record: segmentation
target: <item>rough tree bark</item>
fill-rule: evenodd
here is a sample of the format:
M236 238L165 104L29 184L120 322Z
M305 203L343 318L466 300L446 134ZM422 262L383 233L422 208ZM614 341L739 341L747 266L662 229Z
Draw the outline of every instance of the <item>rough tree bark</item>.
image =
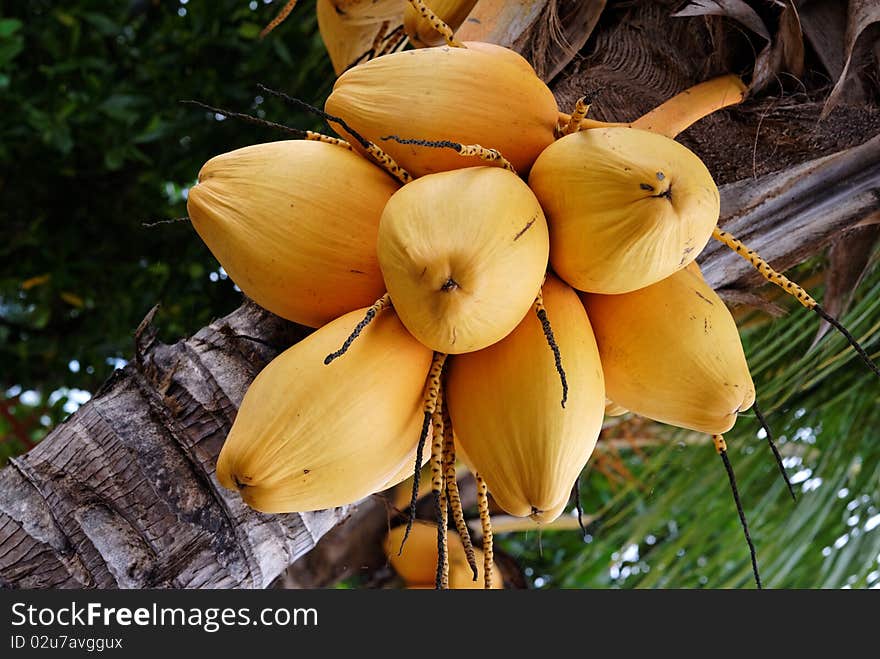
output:
M38 588L57 587L265 587L290 563L314 546L317 540L344 517L344 509L277 517L253 512L214 479L214 463L249 382L278 351L304 335L304 330L275 317L249 302L232 314L211 324L186 341L169 346L155 342L148 324L139 335L136 359L110 379L96 396L29 453L13 460L0 474L0 579L5 586Z
M246 389L257 372L280 351L305 335L306 331L247 303L239 309L173 346L156 342L148 322L138 334L136 358L107 382L97 395L34 449L0 472L0 585L17 588L88 587L262 588L270 584L286 567L311 550L320 538L351 514L312 564L330 561L342 567L312 581L301 570L297 583L310 586L349 573L376 556L356 553L366 538L381 532L388 519L377 503L303 514L265 515L247 509L236 495L221 488L214 477L214 463ZM819 105L801 104L793 111L754 101L704 120L681 137L699 153L722 182L723 223L784 268L822 250L840 232L880 212L880 141L877 114L839 114L851 127L847 132L818 123ZM606 87L594 111L597 117L627 121L679 90L728 69L711 44L717 35L711 23L669 19L669 3L621 3L605 13L584 51L558 77L553 88L563 109L585 90ZM737 300L757 282L752 273L731 255L711 244L700 258L707 280ZM784 134L784 146L772 142ZM790 126L807 128L791 134Z

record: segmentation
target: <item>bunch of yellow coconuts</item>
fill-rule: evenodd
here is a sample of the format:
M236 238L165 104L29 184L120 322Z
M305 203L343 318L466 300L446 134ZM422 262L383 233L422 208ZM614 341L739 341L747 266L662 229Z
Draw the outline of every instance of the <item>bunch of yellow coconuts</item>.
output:
M448 507L473 574L493 586L487 491L502 510L546 524L561 514L598 438L604 413L627 410L658 421L711 434L723 454L723 434L756 397L734 320L720 298L704 281L695 260L713 234L764 269L766 263L718 228L719 193L710 173L697 156L671 137L707 113L742 100L744 86L731 75L694 87L630 125L590 121L583 98L569 115L560 112L553 95L521 55L492 43L456 43L451 32L422 2L411 2L430 29L446 35L447 44L391 53L354 65L339 76L322 114L345 140L306 132L298 139L254 145L215 157L204 165L187 201L192 225L237 285L255 302L286 319L318 329L272 361L251 384L217 463L217 479L255 509L272 513L307 511L345 505L416 476L429 453L437 509L436 586L449 586ZM463 517L454 473L457 458L477 476L484 551L474 553ZM813 303L803 290L767 268L764 275Z

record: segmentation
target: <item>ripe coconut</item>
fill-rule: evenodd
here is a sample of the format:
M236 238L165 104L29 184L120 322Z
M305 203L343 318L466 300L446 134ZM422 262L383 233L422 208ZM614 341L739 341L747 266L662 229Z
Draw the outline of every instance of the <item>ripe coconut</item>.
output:
M488 44L465 44L465 48L443 46L392 53L353 67L339 77L325 105L326 112L339 116L367 139L378 144L401 166L414 176L480 165L477 156L463 157L452 151L382 140L389 136L480 145L499 150L521 174L525 174L542 151L553 142L559 109L552 94L521 56L505 48Z
M624 293L650 285L681 269L694 259L708 241L719 217L720 197L711 175L697 156L670 138L632 128L610 127L582 131L562 137L541 154L531 171L529 183L546 213L551 233L551 264L560 277L579 290L608 294Z
M264 512L302 512L348 504L378 490L394 476L408 459L412 461L422 422L422 393L433 353L417 342L403 327L393 310L387 310L372 322L344 358L326 366L322 361L327 352L340 343L363 317L364 310L353 311L332 322L278 356L257 377L248 390L217 462L217 476L222 486L239 491L247 505Z
M527 313L540 288L546 270L549 241L544 213L526 184L514 174L501 168L478 167L429 175L409 183L391 197L381 216L378 239L378 259L386 286L399 317L408 330L427 347L442 353L463 353L486 347L506 336Z
M387 490L413 477L414 474L415 450L413 454L407 456L403 463L394 474L390 477L386 483L374 492L377 493ZM431 427L429 426L425 445L430 446L433 439L433 432ZM431 456L429 451L425 451L422 459L421 466L424 466L429 460ZM427 479L427 484L430 484L430 479ZM410 501L407 499L406 504Z
M568 398L564 407L560 406L561 386L552 351L548 346L541 323L535 314L528 314L505 339L485 349L450 359L446 394L455 433L457 455L484 478L497 504L511 515L532 517L535 521L550 522L561 513L577 478L593 450L601 429L605 404L605 392L599 354L587 314L574 291L554 276L549 275L543 289L543 300L561 356L568 384Z
M384 541L384 550L393 568L409 587L434 587L438 557L436 524L416 520L402 551L398 556L406 526L398 526L390 530ZM473 573L468 563L461 539L456 534L450 534L448 538L449 584L450 589L484 589L483 552L478 548L474 548L478 575L477 580L473 581ZM496 567L492 572L493 576L492 584L494 589L503 589L501 576Z
M350 0L343 2L336 0L317 0L316 11L319 30L336 74L340 74L371 48L374 40L383 22L400 23L402 0Z
M303 325L317 327L352 310L369 305L385 291L375 252L379 220L383 207L399 185L382 170L346 148L317 141L291 140L249 146L211 158L201 169L198 182L189 192L187 207L193 226L235 283L257 303L276 314Z
M724 303L693 268L687 268L643 289L620 295L585 294L581 296L594 328L602 361L608 395L617 404L637 414L677 426L711 434L722 434L734 426L738 413L751 407L755 398L755 390L734 320Z

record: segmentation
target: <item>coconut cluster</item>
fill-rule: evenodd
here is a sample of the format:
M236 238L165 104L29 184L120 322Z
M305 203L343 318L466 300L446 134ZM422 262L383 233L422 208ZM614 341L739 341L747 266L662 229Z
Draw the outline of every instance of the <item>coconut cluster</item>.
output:
M720 198L711 174L697 156L670 137L682 126L679 100L650 114L650 129L587 120L583 101L570 116L561 113L551 92L521 55L496 45L472 42L391 53L353 66L339 77L324 107L344 141L319 137L258 144L214 157L204 165L188 199L188 212L197 232L243 292L271 312L317 330L273 360L252 382L218 460L217 478L255 509L271 513L308 511L348 504L416 475L429 453L444 542L448 504L458 526L467 535L454 490L456 458L464 463L504 511L545 524L560 515L597 441L607 405L681 427L720 436L754 400L754 388L731 313L703 279L695 260L716 229ZM705 111L691 107L692 121L743 96L741 82L727 76L706 93Z

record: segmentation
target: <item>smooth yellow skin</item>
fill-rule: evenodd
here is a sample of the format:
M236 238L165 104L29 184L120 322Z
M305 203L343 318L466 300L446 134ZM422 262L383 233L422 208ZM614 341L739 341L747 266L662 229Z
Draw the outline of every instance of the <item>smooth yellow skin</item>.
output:
M529 515L530 519L536 524L536 529L543 525L547 524L556 520L563 512L571 497L571 490L574 486L574 479L570 488L563 499L555 505L535 513Z
M748 89L738 76L730 73L693 86L676 95L633 122L632 127L661 134L673 138L701 118L728 106L741 103Z
M309 327L318 327L354 309L370 305L385 292L375 252L379 221L384 204L400 186L380 169L346 148L314 141L294 140L250 146L214 157L205 164L199 174L199 182L189 192L187 207L193 226L235 283L253 300L275 314Z
M693 86L669 99L631 123L620 123L604 122L586 118L580 123L580 130L614 126L634 128L655 133L673 138L704 117L726 107L742 102L747 89L739 77L730 73ZM570 115L560 112L559 123L564 126L570 122Z
M563 137L545 150L535 163L528 181L547 215L551 236L551 264L560 277L578 290L608 294L624 293L650 285L676 272L693 260L706 244L719 217L720 197L711 175L697 156L670 138L632 128L612 127L582 131Z
M539 290L547 265L549 240L543 212L527 185L512 172L499 168L479 167L430 175L407 184L391 197L381 217L378 240L378 259L387 288L401 321L416 338L433 350L453 354L474 351L498 341L512 331L527 312Z
M414 473L415 459L415 448L414 446L413 454L407 457L404 462L393 476L389 478L387 482L374 492L377 493L387 490L413 477ZM425 446L430 447L432 442L433 434L433 428L429 425ZM430 450L426 449L423 453L422 462L422 467L431 459ZM404 505L409 505L410 499L410 495L408 491ZM430 489L430 477L423 484Z
M437 542L437 529L435 524L422 521L415 521L400 557L398 553L405 530L405 526L399 526L391 529L384 542L384 550L393 568L409 587L434 587L438 557ZM474 550L479 577L474 581L472 571L468 564L461 540L455 533L448 534L449 577L449 589L484 589L483 552L475 546ZM503 589L502 578L497 568L493 568L493 589Z
M535 529L542 525L546 524L555 520L562 514L570 499L570 493L555 505L549 507L545 510L540 510L529 515L530 520L535 523ZM462 462L471 473L476 474L476 469L463 448L456 440L456 458ZM572 488L574 484L572 481Z
M391 309L379 314L344 355L326 366L323 361L327 354L337 349L364 315L365 309L349 313L321 328L273 360L252 382L217 461L217 478L224 487L239 491L244 501L255 510L271 513L311 511L349 504L372 493L389 480L414 455L422 423L422 392L433 354L410 336Z
M624 295L581 295L592 322L601 355L608 396L617 404L637 414L669 424L711 434L722 434L734 425L738 413L749 408L754 403L755 391L734 320L724 303L699 275L689 267L653 285Z
M445 43L445 38L433 28L430 22L423 18L420 13L407 3L403 15L403 22L405 31L413 47L420 48L441 45ZM428 0L427 5L435 14L453 30L457 29L465 19L476 4L476 0Z
M553 142L558 108L552 93L520 56L507 49L489 44L466 48L434 47L393 53L359 65L340 75L325 105L326 112L342 117L366 138L376 143L414 176L481 165L476 156L462 157L453 150L401 144L380 139L392 135L403 138L429 140L445 140L497 149L524 175L542 151Z
M481 351L455 357L449 362L446 395L455 432L457 456L466 455L468 466L484 478L495 501L509 514L547 523L559 516L575 482L594 448L600 432L605 404L605 389L598 351L589 320L575 291L550 274L543 290L544 304L558 344L569 387L565 409L561 407L562 389L553 356L536 315L530 312L511 334L501 341Z

